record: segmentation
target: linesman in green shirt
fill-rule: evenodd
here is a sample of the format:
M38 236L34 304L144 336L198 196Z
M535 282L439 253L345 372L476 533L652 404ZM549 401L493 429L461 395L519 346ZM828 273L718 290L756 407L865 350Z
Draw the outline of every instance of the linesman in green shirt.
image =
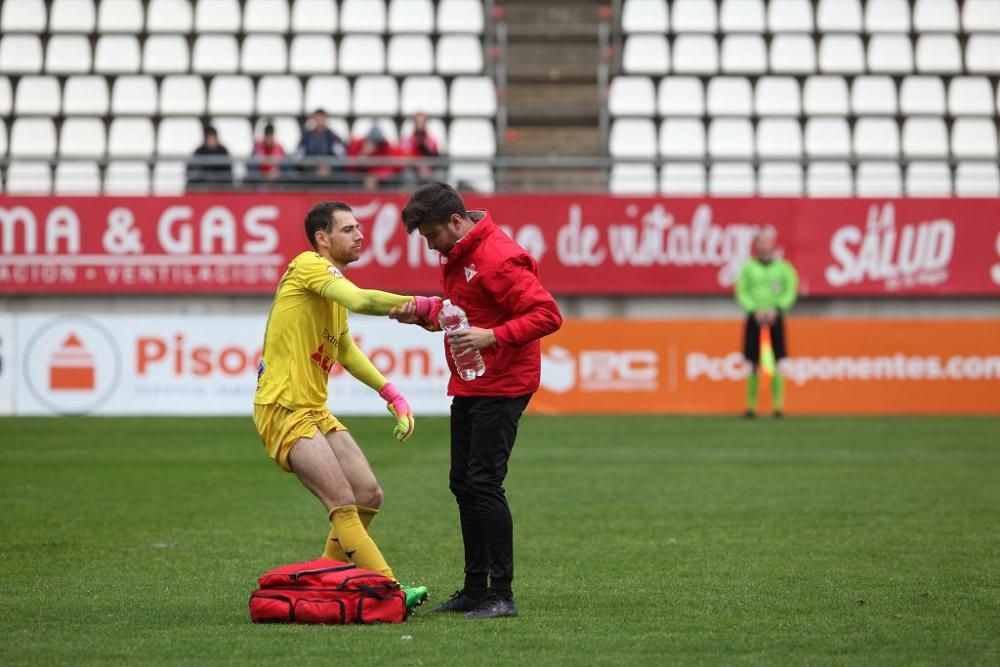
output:
M735 287L736 299L747 314L744 330L743 354L751 366L747 381L747 401L745 417L751 418L756 415L761 361L761 347L760 342L762 329L769 329L775 363L787 355L784 316L796 300L798 285L797 273L790 263L774 254L776 235L773 228L765 228L755 236L753 248L754 256L747 260L741 268ZM775 417L781 417L784 406L784 380L776 365L771 375L771 387Z

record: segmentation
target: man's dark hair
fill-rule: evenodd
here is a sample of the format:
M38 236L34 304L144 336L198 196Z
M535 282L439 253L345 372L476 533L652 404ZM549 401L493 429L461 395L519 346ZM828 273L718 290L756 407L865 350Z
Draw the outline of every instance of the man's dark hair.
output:
M467 214L461 195L452 187L445 183L435 181L424 185L416 189L402 211L403 223L408 233L413 231L424 223L443 224L448 222L453 214L458 214L466 218Z
M205 125L203 128L203 133L205 138L212 137L218 138L218 133L215 127L211 125Z
M340 201L323 201L315 204L308 213L305 219L305 232L313 248L318 250L315 239L315 231L327 231L332 225L334 214L338 211L352 212L353 210L347 203Z

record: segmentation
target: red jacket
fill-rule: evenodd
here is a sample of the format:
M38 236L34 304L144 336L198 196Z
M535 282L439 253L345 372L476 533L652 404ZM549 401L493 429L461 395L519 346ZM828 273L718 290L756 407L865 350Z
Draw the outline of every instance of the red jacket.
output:
M465 310L471 326L494 330L497 343L481 350L486 367L485 375L471 381L464 381L458 375L446 341L446 356L451 373L447 394L454 396L491 396L516 397L534 393L540 385L540 338L558 330L563 322L557 303L538 280L536 260L494 224L487 211L475 226L452 247L441 270L444 296Z

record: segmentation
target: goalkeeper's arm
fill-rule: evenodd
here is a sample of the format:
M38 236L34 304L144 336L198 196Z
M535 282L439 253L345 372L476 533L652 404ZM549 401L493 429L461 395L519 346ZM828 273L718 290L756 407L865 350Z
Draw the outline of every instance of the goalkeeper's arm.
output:
M422 317L430 317L438 304L426 297L400 295L384 291L359 288L345 277L327 282L320 292L323 297L340 304L352 312L367 315L388 315L394 308L398 308L410 303L414 304L417 314Z
M398 391L377 369L355 343L351 334L347 332L339 338L338 355L338 361L351 375L377 392L387 403L387 407L396 420L394 431L396 438L401 441L405 441L413 431L414 421L412 410L406 401Z

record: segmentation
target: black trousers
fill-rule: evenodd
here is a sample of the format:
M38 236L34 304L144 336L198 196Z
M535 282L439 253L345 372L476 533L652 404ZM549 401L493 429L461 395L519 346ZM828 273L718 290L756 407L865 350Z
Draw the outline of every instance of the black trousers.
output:
M749 361L755 364L760 362L760 336L761 328L752 313L749 313L745 322L743 340L743 355ZM774 322L770 327L771 343L776 362L787 356L786 341L784 319L782 313L778 311Z
M509 590L514 571L512 517L503 487L520 417L530 400L529 395L515 398L493 397L454 397L451 408L451 451L450 488L458 504L465 554L466 587L485 586L487 574L491 579L493 588Z

